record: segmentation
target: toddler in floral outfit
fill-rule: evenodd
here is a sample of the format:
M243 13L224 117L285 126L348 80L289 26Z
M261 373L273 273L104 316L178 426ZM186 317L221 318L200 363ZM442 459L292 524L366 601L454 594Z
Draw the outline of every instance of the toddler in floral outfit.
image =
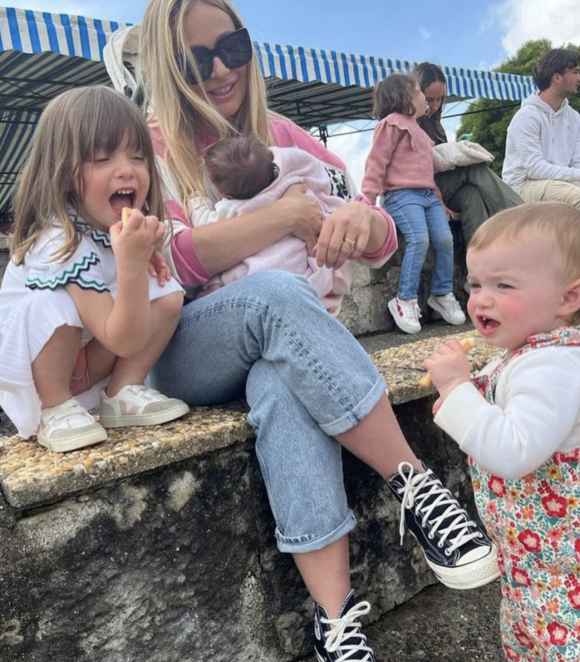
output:
M487 343L505 350L472 380L469 365L458 341L450 340L424 362L440 395L434 407L435 421L468 455L478 511L497 547L502 574L501 634L506 658L514 662L571 662L580 660L580 327L580 212L565 203L531 203L501 212L484 223L475 234L467 250L468 278L472 288L467 308L476 329Z

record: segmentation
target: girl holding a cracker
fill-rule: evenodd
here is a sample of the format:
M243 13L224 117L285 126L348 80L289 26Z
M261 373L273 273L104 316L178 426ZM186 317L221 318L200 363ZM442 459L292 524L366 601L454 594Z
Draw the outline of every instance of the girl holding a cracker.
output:
M52 451L68 451L106 440L108 427L160 424L188 413L187 404L145 387L142 382L175 331L183 301L183 292L155 251L164 237L161 195L148 128L138 109L120 94L103 86L71 90L54 99L43 113L15 198L15 228L10 261L0 291L0 404L25 439L36 433L38 442ZM100 405L99 423L87 410Z
M467 249L468 276L471 288L468 310L474 326L486 343L503 351L474 377L458 341L450 340L424 362L440 395L434 407L435 423L454 439L469 458L476 505L489 534L497 546L502 585L501 632L506 660L514 662L577 662L580 658L580 303L580 212L569 204L554 202L525 203L497 214L478 227Z

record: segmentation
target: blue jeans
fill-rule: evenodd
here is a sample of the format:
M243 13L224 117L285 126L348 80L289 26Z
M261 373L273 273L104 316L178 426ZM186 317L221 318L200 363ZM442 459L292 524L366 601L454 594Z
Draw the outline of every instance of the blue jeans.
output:
M434 266L431 293L435 295L443 295L453 291L453 238L444 208L432 189L401 189L389 192L385 195L384 208L393 219L397 227L405 237L406 248L401 268L398 291L398 297L405 300L417 299L421 273L430 242L433 248Z
M275 520L278 546L281 551L296 553L318 550L338 540L354 528L355 518L347 503L343 482L341 448L333 436L351 429L369 414L384 394L386 385L366 353L352 335L336 320L328 314L304 278L282 271L267 271L243 278L185 306L176 332L151 375L151 384L166 395L180 398L193 405L216 405L246 395L250 408L249 421L256 431L256 450Z

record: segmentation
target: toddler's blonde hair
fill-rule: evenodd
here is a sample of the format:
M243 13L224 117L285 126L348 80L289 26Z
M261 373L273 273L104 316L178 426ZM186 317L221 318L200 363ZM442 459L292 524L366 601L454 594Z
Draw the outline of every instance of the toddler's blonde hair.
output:
M474 234L468 246L468 251L487 248L499 241L511 243L516 251L520 239L532 237L540 238L552 247L556 270L564 282L571 283L580 278L580 211L565 202L536 202L523 204L503 211L493 216L481 225ZM580 324L580 310L568 322L574 325Z

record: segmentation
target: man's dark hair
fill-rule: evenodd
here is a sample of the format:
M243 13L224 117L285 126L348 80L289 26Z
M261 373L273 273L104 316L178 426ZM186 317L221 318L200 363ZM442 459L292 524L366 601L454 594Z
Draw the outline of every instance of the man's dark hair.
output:
M249 136L227 138L216 143L207 150L204 160L208 176L221 195L234 199L250 199L256 195L272 183L277 175L272 152L266 145L256 138Z
M562 74L569 70L579 66L579 54L575 51L564 49L552 49L543 55L533 69L532 74L533 79L540 91L544 91L550 87L553 75L557 73Z

